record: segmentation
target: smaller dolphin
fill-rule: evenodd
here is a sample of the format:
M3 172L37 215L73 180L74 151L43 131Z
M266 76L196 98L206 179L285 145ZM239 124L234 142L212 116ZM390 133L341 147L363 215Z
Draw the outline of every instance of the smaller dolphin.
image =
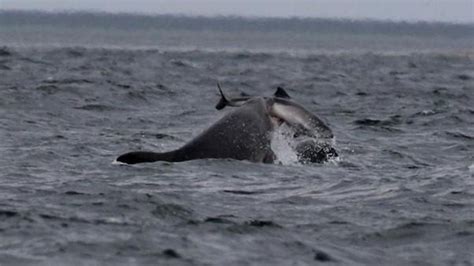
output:
M291 100L289 95L283 88L278 87L273 97L264 97L268 104L270 115L281 119L295 129L295 135L298 136L303 135L316 138L332 139L334 136L329 127L318 117L307 110L302 106ZM229 99L224 95L219 83L217 83L218 89L221 97L216 106L216 110L221 110L227 106L236 107L242 106L247 100L254 98L249 96Z

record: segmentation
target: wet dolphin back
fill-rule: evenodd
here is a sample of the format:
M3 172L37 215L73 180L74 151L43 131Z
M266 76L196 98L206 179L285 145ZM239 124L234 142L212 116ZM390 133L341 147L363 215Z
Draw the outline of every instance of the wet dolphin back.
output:
M267 110L266 103L263 98L255 98L227 114L205 131L185 145L176 151L177 160L189 160L203 158L231 158L239 160L247 160L255 162L262 162L268 159L269 154L273 154L270 147L271 133L273 129L271 121Z

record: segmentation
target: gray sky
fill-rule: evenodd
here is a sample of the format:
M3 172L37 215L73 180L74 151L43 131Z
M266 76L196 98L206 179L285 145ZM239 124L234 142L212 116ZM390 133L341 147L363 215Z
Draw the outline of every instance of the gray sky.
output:
M297 16L301 17L348 18L361 19L365 18L402 21L436 21L451 22L474 23L474 0L79 0L0 0L0 9L44 10L53 11L76 10L86 10L116 12L135 12L151 14L179 14L212 16L213 15L263 16L280 17Z

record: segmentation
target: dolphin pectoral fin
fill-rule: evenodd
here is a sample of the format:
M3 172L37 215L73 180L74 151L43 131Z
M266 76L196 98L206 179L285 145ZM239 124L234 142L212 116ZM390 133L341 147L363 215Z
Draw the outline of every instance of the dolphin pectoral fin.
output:
M281 87L277 87L277 89L275 93L274 92L274 97L285 98L289 99L290 98L291 98L287 92Z

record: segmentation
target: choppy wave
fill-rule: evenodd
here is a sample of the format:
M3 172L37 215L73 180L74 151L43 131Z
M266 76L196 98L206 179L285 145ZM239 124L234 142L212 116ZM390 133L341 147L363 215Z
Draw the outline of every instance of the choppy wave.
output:
M326 262L338 265L469 264L473 255L466 249L473 241L473 136L472 132L474 88L472 82L474 63L469 55L425 53L394 55L371 53L313 54L309 56L296 56L284 53L175 51L120 49L60 48L35 49L10 46L0 49L0 134L2 138L0 168L0 234L1 264L141 264L238 265L255 263L277 265L309 265ZM179 163L158 163L128 166L110 164L118 154L132 150L166 151L182 145L222 116L214 107L219 98L215 85L218 79L229 95L271 95L277 86L283 86L294 99L326 121L336 136L340 162L314 165L291 164L295 156L284 146L279 159L289 163L269 165L230 160L201 160Z

